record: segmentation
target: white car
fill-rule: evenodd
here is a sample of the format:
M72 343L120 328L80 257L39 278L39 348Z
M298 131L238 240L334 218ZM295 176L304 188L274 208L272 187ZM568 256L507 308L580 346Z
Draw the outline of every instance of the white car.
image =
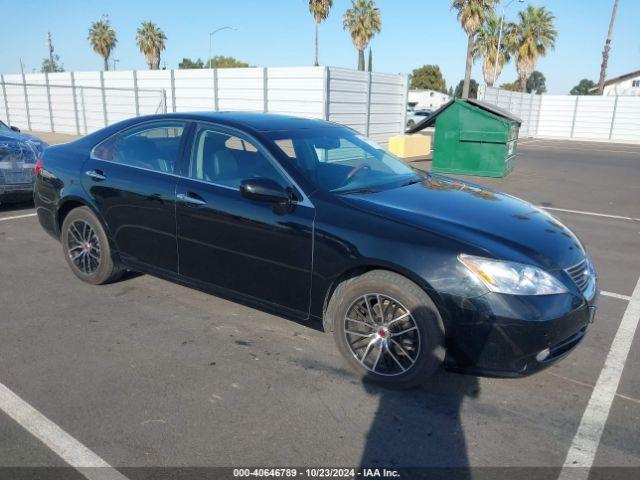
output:
M416 125L429 116L434 112L428 109L420 109L422 110L407 111L407 120L406 125L407 129L414 127Z

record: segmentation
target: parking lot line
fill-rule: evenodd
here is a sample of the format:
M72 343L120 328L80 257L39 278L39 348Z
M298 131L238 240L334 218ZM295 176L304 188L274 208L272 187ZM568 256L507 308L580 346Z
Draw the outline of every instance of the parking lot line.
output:
M24 218L33 217L37 215L36 213L30 213L32 214L28 214L13 216L8 217L0 218L0 222L2 221L6 221Z
M622 216L607 214L600 213L587 211L583 211L567 209L552 207L538 206L544 210L557 211L585 215L616 219L635 221L640 221L640 218L636 218L632 217Z
M640 318L640 278L639 278L621 321L602 369L566 458L559 479L564 480L587 479L595 457L600 441L622 374L634 337Z
M76 469L89 480L126 480L128 479L93 452L83 445L4 385L0 383L0 409L35 437L42 442L68 464Z
M604 291L600 291L600 294L604 296L608 296L609 297L627 301L630 301L632 297L630 296L625 295L612 292Z

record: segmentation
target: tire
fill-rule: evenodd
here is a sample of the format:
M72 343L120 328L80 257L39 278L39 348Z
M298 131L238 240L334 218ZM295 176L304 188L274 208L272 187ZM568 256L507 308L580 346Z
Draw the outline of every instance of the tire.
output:
M409 128L413 128L416 124L415 121L411 120L410 119L407 123L407 127Z
M80 280L93 285L100 285L112 282L121 276L122 270L118 268L113 259L111 249L105 232L100 222L94 213L87 207L78 207L68 213L64 220L61 231L61 240L65 258L72 271Z
M377 383L392 388L408 388L421 384L437 371L444 359L444 329L441 317L434 303L423 290L407 278L392 272L381 270L374 270L341 283L334 292L329 302L327 313L329 325L333 325L333 334L338 348L349 364L363 380ZM385 315L380 315L379 303Z

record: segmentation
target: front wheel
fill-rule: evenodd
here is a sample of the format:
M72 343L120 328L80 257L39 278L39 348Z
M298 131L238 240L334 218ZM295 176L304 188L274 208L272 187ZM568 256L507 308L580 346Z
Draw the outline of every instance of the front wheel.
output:
M84 282L95 285L99 285L115 281L122 273L113 260L109 243L105 232L100 222L94 213L87 207L80 207L73 210L65 217L61 230L61 240L66 261L74 274Z
M333 324L334 338L339 349L348 362L364 380L376 382L392 388L407 388L422 383L437 370L444 360L444 330L442 320L436 307L424 290L406 278L392 272L377 270L348 280L339 285L332 296L326 313Z

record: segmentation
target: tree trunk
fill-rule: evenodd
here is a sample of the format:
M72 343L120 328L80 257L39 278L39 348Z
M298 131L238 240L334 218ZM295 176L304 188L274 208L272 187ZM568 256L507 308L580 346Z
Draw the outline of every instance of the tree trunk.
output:
M358 70L363 71L365 71L365 58L364 49L362 50L358 50Z
M104 57L104 71L108 71L109 70L109 66L108 59L110 57Z
M522 77L521 76L520 83L520 88L522 93L526 93L526 86L528 78Z
M608 62L611 40L614 24L615 19L617 12L618 4L618 0L614 0L614 4L609 26L608 32L602 56L603 55L599 79L598 87L598 91L599 95L603 94L606 71L608 66Z
M471 74L473 62L472 52L473 48L473 36L469 35L468 39L467 52L465 74L464 81L463 85L462 98L467 99L469 95Z
M314 64L315 66L319 66L318 53L318 33L319 27L318 29L318 24L316 21L315 26L315 60Z

